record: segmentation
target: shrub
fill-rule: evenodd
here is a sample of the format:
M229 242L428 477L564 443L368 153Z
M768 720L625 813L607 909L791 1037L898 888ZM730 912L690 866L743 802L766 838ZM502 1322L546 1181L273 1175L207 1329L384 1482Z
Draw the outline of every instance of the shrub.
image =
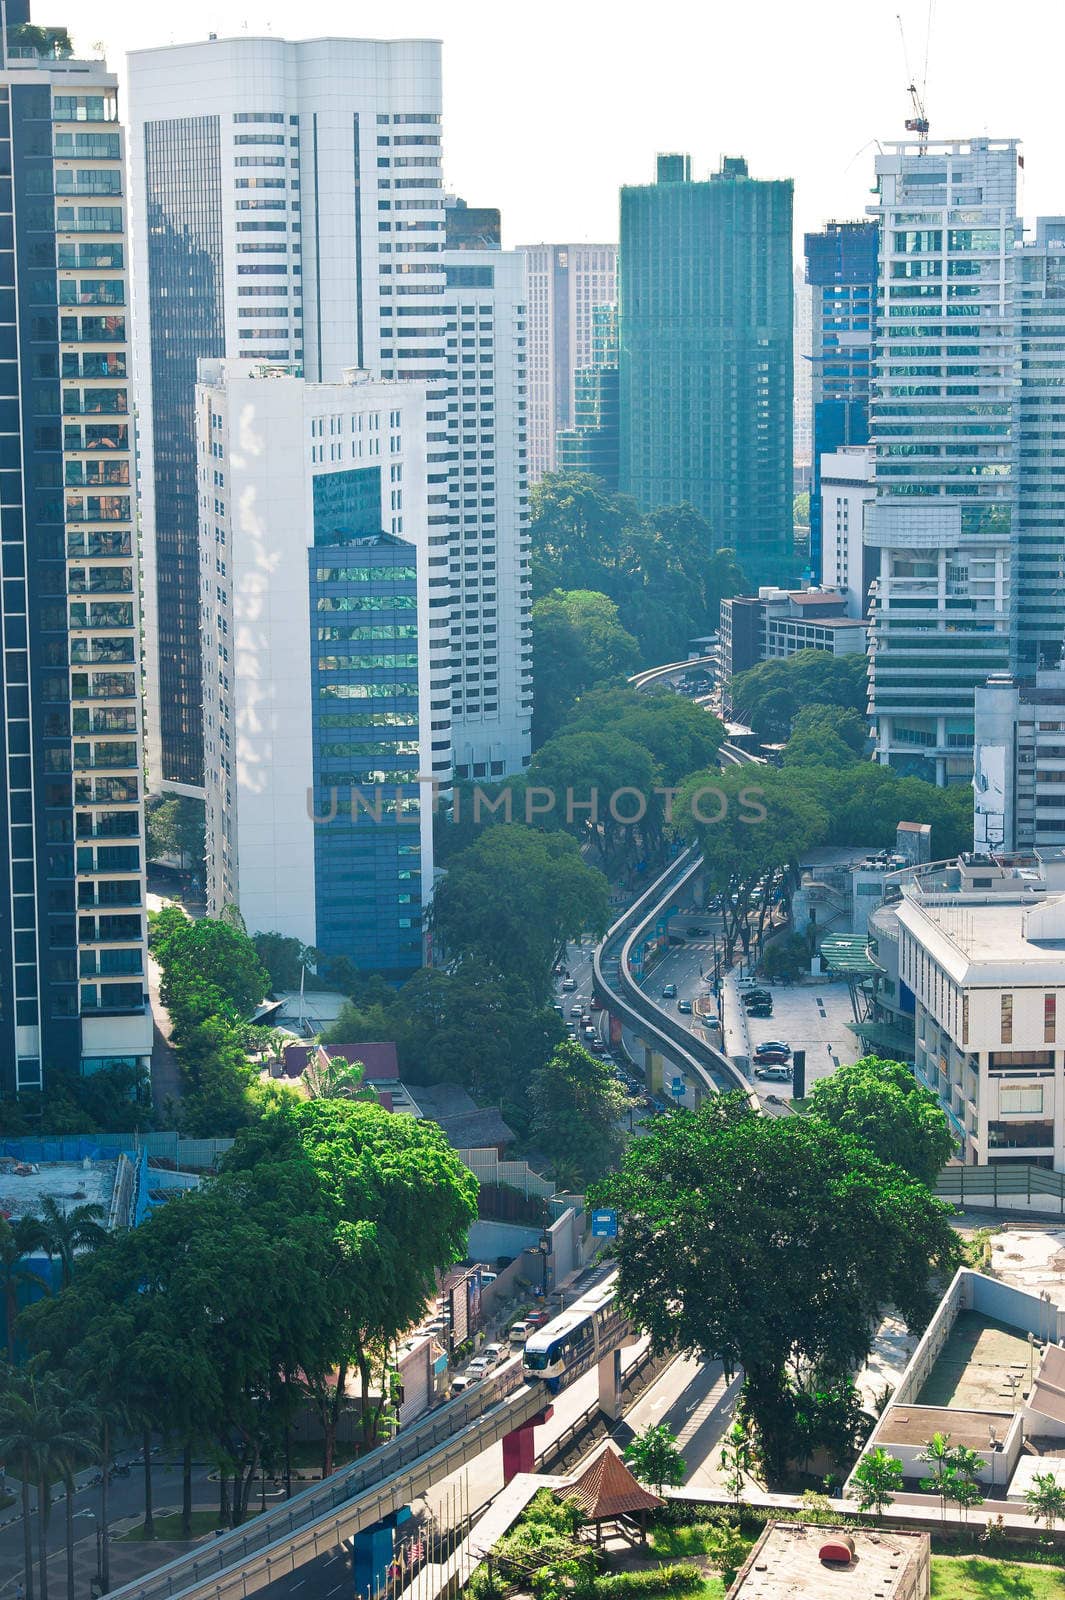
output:
M639 1597L663 1595L686 1595L701 1589L704 1582L701 1572L694 1565L672 1564L654 1569L618 1574L598 1579L595 1585L596 1600L639 1600Z

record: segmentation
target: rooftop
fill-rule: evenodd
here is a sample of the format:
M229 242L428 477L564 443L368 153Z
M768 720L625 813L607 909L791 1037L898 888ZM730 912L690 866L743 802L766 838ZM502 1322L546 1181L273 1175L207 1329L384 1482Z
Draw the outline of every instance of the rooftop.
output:
M953 1446L963 1446L984 1452L988 1450L992 1428L999 1443L1004 1440L1014 1416L1012 1408L995 1411L968 1410L951 1407L922 1407L903 1404L889 1406L877 1434L877 1444L889 1449L893 1446L924 1446L936 1432L949 1433Z
M917 1403L922 1406L947 1406L963 1408L1013 1409L1017 1399L1028 1391L1032 1358L1025 1331L974 1310L964 1309L959 1311L948 1336L918 1394Z
M9 1218L17 1218L39 1211L42 1200L51 1195L65 1210L84 1204L98 1204L103 1208L105 1220L111 1204L117 1170L117 1161L113 1159L94 1160L87 1157L84 1162L58 1162L24 1163L7 1156L0 1158L0 1211Z
M795 1596L823 1600L828 1596L843 1596L850 1600L884 1600L929 1592L917 1580L930 1567L929 1535L891 1530L873 1531L858 1527L837 1528L778 1522L768 1524L729 1591L727 1600L795 1600ZM823 1562L821 1552L827 1547L846 1551L845 1539L853 1546L853 1556L847 1565Z
M1017 888L1023 899L989 891L988 896L950 894L917 896L905 890L897 909L898 920L945 969L956 982L1015 982L1019 964L1027 969L1027 981L1039 984L1065 984L1065 896L1058 895L1041 900L1027 894L1020 881Z

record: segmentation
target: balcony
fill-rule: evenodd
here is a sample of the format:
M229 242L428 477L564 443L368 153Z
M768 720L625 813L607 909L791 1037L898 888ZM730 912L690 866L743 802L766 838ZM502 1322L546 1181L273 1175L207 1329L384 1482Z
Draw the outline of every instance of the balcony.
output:
M993 1121L988 1122L988 1149L1029 1149L1038 1150L1052 1148L1054 1144L1054 1123L1050 1120L1029 1123Z

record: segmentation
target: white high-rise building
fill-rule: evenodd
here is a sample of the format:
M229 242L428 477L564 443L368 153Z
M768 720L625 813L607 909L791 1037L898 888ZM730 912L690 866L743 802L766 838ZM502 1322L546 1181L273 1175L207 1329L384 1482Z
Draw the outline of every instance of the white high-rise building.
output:
M446 251L449 357L451 364L450 426L458 457L460 537L452 547L450 568L456 600L452 623L452 741L456 776L461 779L491 779L520 771L529 760L532 705L531 587L528 523L527 440L527 330L524 259L520 253L463 245Z
M890 145L875 159L880 203L870 210L880 223L879 305L869 434L875 447L875 501L867 508L866 541L876 554L877 570L871 610L870 713L876 722L877 759L940 784L971 781L974 690L1010 661L1011 565L1015 496L1012 428L1015 390L1014 305L1018 151L1016 140L974 140Z
M793 451L795 467L809 469L812 461L813 435L812 364L813 322L812 288L807 282L804 268L796 268L794 276L794 385ZM799 475L796 471L796 484L798 488ZM825 582L829 581L827 575L822 575Z
M428 539L443 559L433 629L434 718L439 725L433 768L442 779L451 769L447 735L451 683L447 560L454 513L453 445L448 429L443 197L440 140L440 46L435 42L241 37L133 52L128 61L135 239L133 260L144 570L149 770L154 784L197 793L203 781L194 401L197 360L221 357L295 364L310 381L336 383L352 367L427 385Z
M863 534L865 508L874 498L872 445L844 446L837 451L821 455L819 476L821 503L822 573L824 586L846 592L848 616L865 617L871 569Z
M208 912L217 917L226 905L238 906L248 929L295 936L325 955L398 976L422 964L422 912L433 886L431 775L436 745L448 746L434 707L432 631L437 600L428 529L425 385L375 380L353 370L342 382L311 384L294 375L295 367L241 359L202 361L196 395L201 633L204 674Z
M574 425L574 382L576 371L593 366L593 314L596 306L617 303L617 246L613 244L540 244L522 247L527 272L526 291L529 332L529 482L535 484L545 473L556 469L556 434Z

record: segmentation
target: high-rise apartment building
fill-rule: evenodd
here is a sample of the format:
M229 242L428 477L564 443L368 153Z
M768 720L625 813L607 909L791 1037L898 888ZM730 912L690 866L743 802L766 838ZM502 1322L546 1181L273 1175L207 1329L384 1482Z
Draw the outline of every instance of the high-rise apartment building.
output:
M594 365L594 317L597 306L616 304L618 246L611 244L541 244L523 247L527 273L526 294L529 330L529 480L532 484L557 467L557 433L574 426L575 373Z
M1018 386L1016 390L1013 469L1016 489L1012 637L1013 671L1029 679L1041 668L1057 668L1065 649L1065 404L1062 385L1065 380L1065 217L1037 218L1035 239L1024 242L1017 255L1014 284L1015 342Z
M10 0L4 16L0 98L0 446L0 543L3 567L0 737L0 1092L39 1087L50 1067L89 1073L112 1064L147 1067L153 1042L146 976L137 550L134 536L132 407L129 402L125 165L115 77L102 61L72 60L65 29L30 28L26 5Z
M821 232L805 234L805 274L811 300L811 333L809 347L811 374L812 477L810 510L811 570L815 581L837 582L822 552L821 456L838 450L866 444L869 436L869 399L876 312L878 229L876 222L829 223Z
M620 297L620 484L645 510L688 502L708 519L715 545L736 548L752 585L787 582L792 570L793 285L791 180L752 180L744 160L730 157L708 181L692 181L689 156L659 156L656 183L621 190Z
M136 353L141 461L149 763L152 783L196 791L203 781L194 399L197 359L223 357L295 364L313 382L336 382L351 368L427 383L428 535L447 556L457 490L448 417L439 44L324 38L299 42L244 36L131 53L129 93L135 226L134 291L138 316ZM450 707L450 616L442 604L434 629L437 722L446 723ZM434 766L442 777L451 766L443 728Z
M592 363L575 373L573 427L559 431L556 442L558 470L590 473L600 478L610 491L617 491L619 467L619 426L618 313L615 304L595 307L593 314L593 340Z
M521 771L531 753L532 675L530 543L528 529L528 417L527 328L525 262L520 252L503 252L484 229L470 229L470 217L480 214L461 203L448 206L445 255L449 387L448 430L455 453L456 533L449 564L454 604L451 626L452 672L452 746L456 777L463 779L495 778Z
M1012 428L1016 379L1013 298L1017 231L1017 141L980 139L886 146L877 158L880 298L871 406L876 498L867 509L866 538L880 562L871 610L870 713L876 721L877 759L940 783L972 781L973 692L990 674L1007 668L1010 659L1011 563L1016 488Z
M448 611L447 567L437 568L428 535L424 385L370 380L360 371L341 383L307 384L288 366L238 359L201 362L196 398L200 557L209 915L237 905L249 930L293 935L330 956L398 976L422 964L422 908L432 888L432 807L429 784L435 744L448 748L448 720L434 712L432 630L437 610Z

